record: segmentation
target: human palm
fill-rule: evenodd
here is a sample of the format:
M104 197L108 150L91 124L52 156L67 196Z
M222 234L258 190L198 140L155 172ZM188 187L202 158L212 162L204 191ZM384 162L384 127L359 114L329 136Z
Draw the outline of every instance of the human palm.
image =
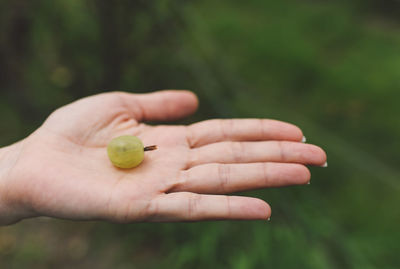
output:
M37 131L21 142L19 156L11 173L13 180L6 183L10 200L18 201L18 205L30 216L49 216L61 218L85 220L97 219L121 222L144 221L191 221L211 219L267 219L270 215L270 209L267 203L259 199L239 196L227 196L222 194L251 189L308 183L310 176L305 164L322 165L326 160L326 155L319 147L301 143L302 133L296 126L276 121L256 119L228 120L210 120L187 126L179 125L168 125L150 126L143 121L171 120L183 117L194 112L197 107L197 99L192 93L184 91L163 91L150 94L137 95L119 92L102 94L80 100L55 111ZM146 152L144 162L134 169L118 169L108 159L106 148L111 139L121 135L134 135L139 137L145 145L158 145L158 150Z

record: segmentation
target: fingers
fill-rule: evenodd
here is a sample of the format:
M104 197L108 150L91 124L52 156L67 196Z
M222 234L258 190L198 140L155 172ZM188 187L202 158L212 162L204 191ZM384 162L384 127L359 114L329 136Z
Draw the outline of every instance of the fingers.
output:
M198 100L195 94L189 91L181 90L166 90L145 94L133 94L123 93L124 101L133 114L134 118L138 121L166 121L179 119L189 115L195 112L198 106Z
M216 120L210 120L201 122L188 126L188 133L187 137L189 144L192 148L212 143L226 141L250 141L273 140L301 141L303 137L302 131L296 126L291 124L273 120L261 119L226 119L224 120L218 119Z
M209 144L201 147L195 148L190 151L190 158L188 166L189 168L197 165L208 163L241 163L264 162L298 163L322 166L326 161L326 154L320 147L313 145L295 142L279 141L264 141L262 142L224 142Z
M164 195L152 201L151 211L149 212L151 217L147 220L154 221L189 221L212 220L221 220L226 219L245 220L268 219L271 214L270 206L265 202L259 199L255 198L236 196L208 195L204 195L186 192L178 192Z
M304 184L309 182L311 176L309 170L304 165L298 164L268 163L232 164L214 164L216 163L196 166L190 169L182 171L178 183L174 185L170 191L186 191L200 193L222 194L262 188Z

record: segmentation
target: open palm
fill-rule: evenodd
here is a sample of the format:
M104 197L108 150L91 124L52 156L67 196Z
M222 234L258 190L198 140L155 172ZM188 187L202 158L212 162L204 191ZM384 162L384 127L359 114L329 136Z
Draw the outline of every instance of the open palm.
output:
M267 219L271 212L269 205L260 199L238 196L227 196L221 194L253 189L307 183L311 176L305 164L322 165L326 160L326 155L319 147L301 143L303 136L301 130L293 125L277 121L261 119L209 120L186 126L159 125L151 126L143 123L144 121L173 120L193 113L197 107L197 98L189 91L161 91L149 94L107 93L85 98L61 108L54 112L39 129L21 143L19 157L10 173L12 180L7 181L8 199L18 201L18 205L32 216L48 216L80 220L99 219L120 222L143 221L191 221L211 219ZM108 159L106 148L112 138L126 134L138 136L145 145L158 145L158 150L145 153L145 159L141 165L132 169L121 169L114 167Z

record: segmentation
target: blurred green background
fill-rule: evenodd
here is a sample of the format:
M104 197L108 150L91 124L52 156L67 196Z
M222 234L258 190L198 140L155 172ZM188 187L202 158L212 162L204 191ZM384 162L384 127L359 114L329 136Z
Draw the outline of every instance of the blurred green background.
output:
M121 0L114 1L98 0L4 1L0 2L0 147L24 138L39 126L54 109L84 96L110 90L144 92L167 88L191 89L199 95L201 106L197 114L180 123L188 123L209 118L262 117L284 120L301 126L309 142L318 144L327 150L329 167L325 169L312 167L312 185L254 191L246 194L262 198L270 203L273 209L272 221L183 223L171 224L132 224L122 225L94 222L74 222L46 219L27 220L12 226L0 228L0 268L301 268L400 268L400 209L400 170L399 166L400 131L400 2L395 0L313 0L295 1L251 0L247 1Z

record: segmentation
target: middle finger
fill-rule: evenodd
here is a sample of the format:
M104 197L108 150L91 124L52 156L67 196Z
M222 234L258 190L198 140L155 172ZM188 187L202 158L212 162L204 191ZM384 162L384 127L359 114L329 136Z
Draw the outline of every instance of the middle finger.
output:
M188 164L188 168L207 163L241 163L264 162L298 163L312 165L323 165L326 161L326 153L319 147L314 145L295 142L283 141L263 141L261 142L221 142L211 144L197 148L191 150Z

